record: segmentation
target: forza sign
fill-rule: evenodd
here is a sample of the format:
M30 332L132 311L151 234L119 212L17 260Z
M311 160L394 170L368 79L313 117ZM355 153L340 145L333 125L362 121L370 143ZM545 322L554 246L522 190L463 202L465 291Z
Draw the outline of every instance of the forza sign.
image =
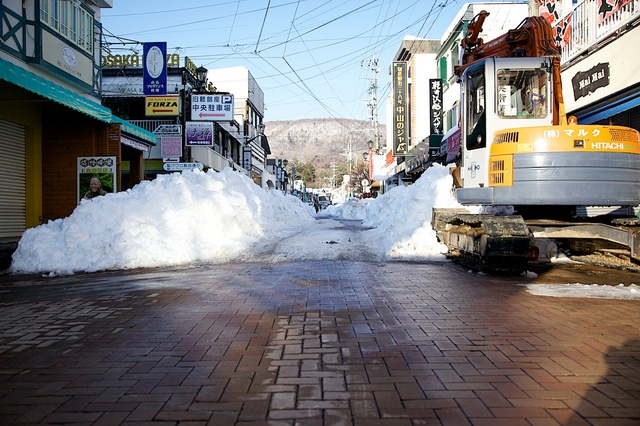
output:
M145 108L147 116L177 116L179 113L179 95L167 95L165 96L145 96Z

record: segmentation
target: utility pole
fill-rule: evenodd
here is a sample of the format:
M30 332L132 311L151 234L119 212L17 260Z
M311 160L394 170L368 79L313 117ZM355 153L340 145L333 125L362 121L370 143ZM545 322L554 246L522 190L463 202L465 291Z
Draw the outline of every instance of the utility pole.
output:
M378 67L378 59L371 57L373 58L365 63L369 66L372 73L369 89L369 94L371 95L371 99L367 101L367 106L369 110L370 118L373 122L374 134L374 149L379 155L380 151L380 138L378 122L378 110L377 89L378 85L377 80L377 75L380 71Z
M331 168L332 172L331 181L330 180L331 189L333 189L335 188L335 184L336 170L337 166L334 160L331 164Z

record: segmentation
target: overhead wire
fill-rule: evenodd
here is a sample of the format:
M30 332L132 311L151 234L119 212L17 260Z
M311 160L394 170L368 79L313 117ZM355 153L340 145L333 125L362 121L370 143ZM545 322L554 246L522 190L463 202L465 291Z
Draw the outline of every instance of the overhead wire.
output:
M336 114L335 110L322 101L310 83L315 79L320 77L326 90L343 103L346 98L342 92L339 97L333 84L339 75L344 75L357 66L362 74L361 60L397 44L397 35L417 25L421 24L418 34L422 33L430 16L432 11L410 22L399 30L394 29L393 22L418 2L414 2L407 7L396 1L387 1L373 0L364 2L336 15L330 13L345 5L343 1L338 5L325 2L303 13L299 13L301 4L308 0L298 0L276 5L272 4L270 0L267 8L253 8L247 11L240 9L240 1L224 3L236 5L234 14L218 15L214 18L200 19L187 24L172 25L159 29L165 32L167 28L180 27L210 21L214 19L228 19L232 21L227 43L188 46L191 50L211 46L230 49L230 52L217 54L198 54L192 56L204 60L210 60L209 65L233 58L244 58L259 70L263 68L253 59L257 59L274 72L263 69L264 75L260 77L278 84L272 87L298 88L327 112ZM311 39L307 37L321 29L372 8L377 8L376 21L364 31L341 39L321 38ZM237 24L238 17L257 12L263 13L263 26L251 52L251 42L249 36L246 43L232 37ZM265 34L267 11L286 5L295 7L295 15L285 30L277 30ZM350 55L331 57L325 60L317 60L315 53L323 49L332 49L336 46L367 36L370 42L351 50ZM291 59L302 54L312 58L312 63L308 65L294 63ZM265 55L266 52L282 46L282 55ZM273 39L279 34L284 38L284 42ZM293 42L301 47L292 51ZM286 67L276 65L276 61L281 61ZM348 115L354 116L354 106ZM279 78L284 78L286 82L277 82ZM254 53L250 57L242 53ZM386 11L383 16L382 11L386 5ZM123 40L137 41L120 37ZM309 74L313 68L317 71ZM360 94L365 91L358 88ZM147 33L152 30L138 32ZM395 10L390 9L395 4Z
M264 27L268 14L271 2L271 0L268 0L268 3L265 11L263 20L256 44L255 48L254 53L257 53L258 49L258 48Z

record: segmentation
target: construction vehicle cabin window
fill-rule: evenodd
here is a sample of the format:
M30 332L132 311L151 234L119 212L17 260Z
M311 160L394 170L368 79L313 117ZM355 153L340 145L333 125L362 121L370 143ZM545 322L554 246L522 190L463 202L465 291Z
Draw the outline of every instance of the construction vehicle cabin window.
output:
M548 93L548 79L547 72L543 69L514 70L506 69L500 69L497 73L497 105L498 115L503 118L545 118L548 114L548 110L546 101Z
M484 64L483 62L468 69L466 82L467 86L466 91L468 99L466 103L467 107L466 113L467 117L468 130L466 142L467 149L476 149L486 147L486 115L485 111L486 107L485 86Z

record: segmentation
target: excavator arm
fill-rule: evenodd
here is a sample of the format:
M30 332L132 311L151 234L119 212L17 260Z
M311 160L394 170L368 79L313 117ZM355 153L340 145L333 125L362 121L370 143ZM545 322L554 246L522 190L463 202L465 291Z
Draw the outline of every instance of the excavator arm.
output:
M486 43L480 37L485 19L489 16L489 12L483 10L469 22L466 36L461 42L463 53L459 65L454 68L454 72L459 80L466 68L486 58L529 57L553 57L553 124L566 124L567 120L562 93L562 86L560 74L560 52L554 41L552 29L548 21L538 16L527 17L514 29Z

